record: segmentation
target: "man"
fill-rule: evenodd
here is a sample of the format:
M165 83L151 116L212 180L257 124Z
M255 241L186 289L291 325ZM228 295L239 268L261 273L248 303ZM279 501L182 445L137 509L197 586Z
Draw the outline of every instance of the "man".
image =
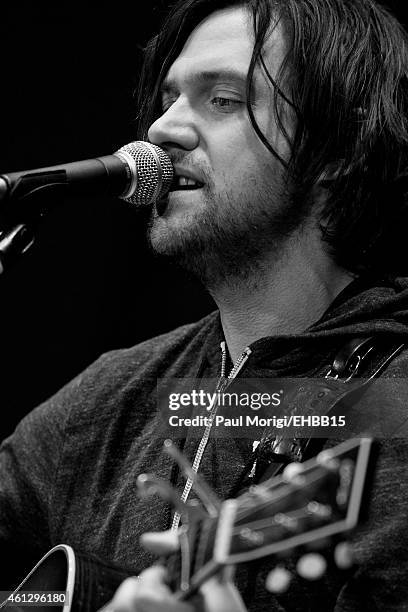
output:
M192 610L192 604L176 602L165 582L164 570L155 568L142 572L155 559L139 546L139 535L179 525L166 501L137 498L136 479L141 472L151 472L183 491L186 480L161 452L163 438L162 417L156 407L156 380L183 377L216 378L232 375L249 378L321 376L328 372L335 356L350 339L373 337L399 343L407 342L407 281L396 276L406 270L401 255L405 203L403 178L407 165L407 87L408 63L406 37L395 20L371 0L303 0L232 2L189 0L176 5L159 36L148 49L140 114L145 118L148 139L168 151L177 177L167 199L154 204L149 233L152 246L158 253L175 259L198 276L214 297L220 313L125 351L105 355L53 398L27 417L2 447L1 540L26 552L26 565L59 541L127 568L141 579L125 583L113 600L111 609L158 610ZM275 598L264 589L263 564L241 571L237 585L249 610L404 610L408 609L406 525L405 513L408 447L403 440L386 439L382 445L371 504L371 523L353 541L359 568L348 580L329 576L316 588L309 589L298 579L288 592ZM196 431L186 430L182 450L222 499L238 493L255 459L252 440L207 436L200 440ZM404 396L377 397L369 390L351 407L355 418L381 414L389 436L406 420ZM244 609L236 589L214 581L202 591L208 610ZM392 360L384 375L403 379L408 365L405 350ZM150 540L150 548L156 552L176 545L171 533L167 542ZM14 575L26 569L21 562Z

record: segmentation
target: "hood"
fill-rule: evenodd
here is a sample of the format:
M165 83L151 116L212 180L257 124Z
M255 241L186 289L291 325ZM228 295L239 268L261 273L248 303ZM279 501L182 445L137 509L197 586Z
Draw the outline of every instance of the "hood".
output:
M366 277L354 281L339 295L320 319L304 333L305 337L316 337L322 334L335 336L339 335L344 336L349 334L366 336L378 333L408 338L408 278L389 278L375 279Z
M245 369L244 377L307 375L314 373L333 357L349 338L356 337L367 337L379 334L408 343L408 278L376 278L367 276L355 280L340 293L321 318L301 334L273 336L263 338L251 344L252 353Z

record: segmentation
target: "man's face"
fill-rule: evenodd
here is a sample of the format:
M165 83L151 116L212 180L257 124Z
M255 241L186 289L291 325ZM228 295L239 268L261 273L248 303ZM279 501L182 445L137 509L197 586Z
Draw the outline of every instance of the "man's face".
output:
M177 187L169 193L168 200L155 204L150 229L151 244L157 252L178 258L211 286L229 275L245 276L267 253L274 252L293 229L293 216L285 188L285 170L258 138L249 119L246 106L246 79L254 44L251 19L245 8L231 8L214 12L193 31L168 73L162 87L163 113L149 129L149 140L165 149L172 159L178 179ZM258 67L254 74L252 107L259 127L277 152L286 160L289 156L288 144L277 126L272 106L274 90L263 71ZM263 57L270 73L275 77L286 53L281 27L277 27L266 42Z

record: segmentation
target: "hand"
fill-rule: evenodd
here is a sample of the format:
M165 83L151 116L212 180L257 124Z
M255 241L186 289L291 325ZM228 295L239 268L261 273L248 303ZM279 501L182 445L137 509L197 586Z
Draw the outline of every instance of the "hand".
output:
M167 573L165 568L161 566L152 566L140 574L139 577L132 577L125 580L120 586L116 592L111 602L99 612L194 612L193 606L176 599L169 588L166 584L166 577Z
M120 585L113 598L100 612L247 612L238 591L231 582L214 577L202 585L200 592L200 599L195 605L177 599L166 584L167 576L167 570L161 566L153 566L144 571L136 578L129 578ZM146 533L141 540L144 547L154 553L159 555L173 552L178 549L178 538L177 533L170 531L160 533Z

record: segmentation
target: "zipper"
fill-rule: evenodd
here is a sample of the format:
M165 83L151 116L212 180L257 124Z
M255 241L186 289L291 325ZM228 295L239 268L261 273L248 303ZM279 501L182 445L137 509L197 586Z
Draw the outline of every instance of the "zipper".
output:
M234 379L239 373L243 366L244 366L252 351L248 346L242 353L234 365L228 377L228 380ZM224 368L225 373L226 351L226 346L224 340L221 344L221 350L223 351L223 355L225 355Z
M224 340L220 345L222 356L220 377L217 382L214 397L214 402L210 409L209 421L205 429L201 439L193 462L192 470L197 473L207 444L209 439L214 419L218 406L216 399L219 392L224 392L227 388L232 380L237 377L252 352L249 346L244 350L233 366L227 378L225 377L227 354L226 344ZM184 504L187 500L189 495L194 481L188 477L183 492L180 499ZM178 528L181 516L179 512L174 513L171 530L177 530Z

